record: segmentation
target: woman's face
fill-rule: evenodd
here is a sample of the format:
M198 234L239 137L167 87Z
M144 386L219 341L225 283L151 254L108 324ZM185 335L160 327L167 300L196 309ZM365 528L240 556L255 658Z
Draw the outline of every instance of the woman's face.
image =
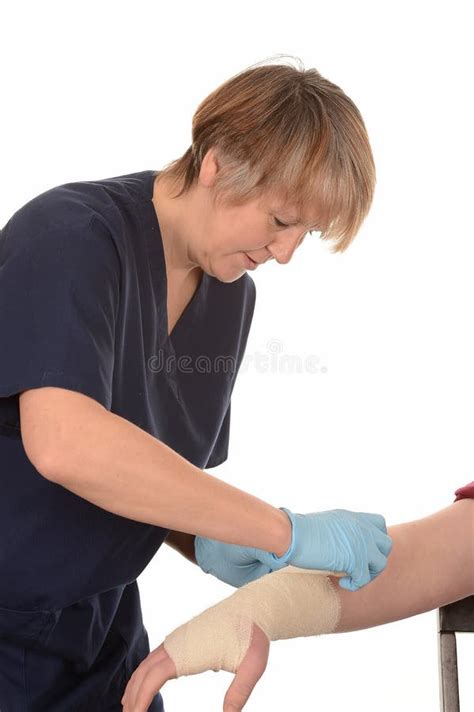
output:
M200 173L196 183L187 193L177 199L169 200L164 186L155 189L155 206L160 214L163 240L169 259L169 264L178 269L187 270L199 267L207 273L223 282L232 282L238 279L248 270L252 270L273 257L280 264L288 263L310 229L317 229L313 221L298 215L279 196L267 194L237 206L221 204L215 205L212 199L214 182L219 167L211 148L202 161Z
M288 263L308 232L313 229L317 229L315 221L296 214L294 210L275 194L267 194L238 206L213 205L211 200L212 188L218 168L213 149L209 149L202 162L201 169L194 196L196 212L200 217L194 233L190 233L190 250L204 271L224 282L231 282L241 277L245 271L257 269L258 265L273 258L280 264ZM248 260L248 256L254 261L253 266Z
M218 206L209 206L203 213L202 229L192 248L201 267L208 273L224 282L230 282L239 278L247 270L253 270L266 261L273 258L282 265L288 263L310 228L303 223L289 208L276 199L265 196L236 207ZM256 264L248 263L249 256Z

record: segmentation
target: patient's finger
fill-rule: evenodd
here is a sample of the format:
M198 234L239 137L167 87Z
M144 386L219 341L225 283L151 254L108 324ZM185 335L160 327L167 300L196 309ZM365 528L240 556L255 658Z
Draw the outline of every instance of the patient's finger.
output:
M164 648L162 643L146 657L135 670L129 680L121 701L123 708L123 712L146 712L154 697L168 680L176 678L176 669L174 663Z
M248 700L256 684L263 674L267 666L270 642L266 635L258 625L254 623L252 629L252 636L250 646L238 669L232 682L225 695L223 712L240 712Z

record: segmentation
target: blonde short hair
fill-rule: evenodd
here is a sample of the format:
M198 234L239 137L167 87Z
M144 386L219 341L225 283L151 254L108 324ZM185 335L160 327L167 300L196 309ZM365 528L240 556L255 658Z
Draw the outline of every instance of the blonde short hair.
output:
M199 175L202 159L210 148L214 148L219 159L219 169L214 186L214 199L236 205L265 194L277 195L300 214L307 214L309 221L316 220L322 239L334 241L332 252L344 252L357 233L370 208L376 181L376 171L365 125L359 110L341 88L325 78L315 69L296 68L285 64L262 64L258 63L232 77L220 85L199 104L192 120L192 144L182 157L166 165L162 172L179 190L177 198L190 188Z

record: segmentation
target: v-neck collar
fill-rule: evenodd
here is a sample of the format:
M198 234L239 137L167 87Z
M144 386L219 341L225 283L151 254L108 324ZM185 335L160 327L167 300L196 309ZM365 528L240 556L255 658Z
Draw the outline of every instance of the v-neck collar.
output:
M148 212L147 217L148 225L150 229L147 233L147 243L151 251L157 251L160 263L162 276L164 284L163 294L164 308L164 315L163 319L164 327L164 332L163 337L169 350L174 354L179 334L183 326L191 317L193 312L197 309L203 294L207 291L209 275L203 270L200 281L193 295L175 324L170 334L168 334L168 280L162 236L158 217L152 200L153 196L154 179L161 172L156 170L154 171L148 171L146 186L146 195L147 199L146 204Z

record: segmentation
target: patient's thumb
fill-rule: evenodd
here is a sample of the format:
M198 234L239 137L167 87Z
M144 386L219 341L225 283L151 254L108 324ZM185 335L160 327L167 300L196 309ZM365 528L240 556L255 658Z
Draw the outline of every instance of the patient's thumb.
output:
M252 628L252 635L250 645L236 673L234 678L225 695L223 708L224 712L240 712L247 702L257 683L263 674L267 665L270 641L266 635L259 626L253 623Z

